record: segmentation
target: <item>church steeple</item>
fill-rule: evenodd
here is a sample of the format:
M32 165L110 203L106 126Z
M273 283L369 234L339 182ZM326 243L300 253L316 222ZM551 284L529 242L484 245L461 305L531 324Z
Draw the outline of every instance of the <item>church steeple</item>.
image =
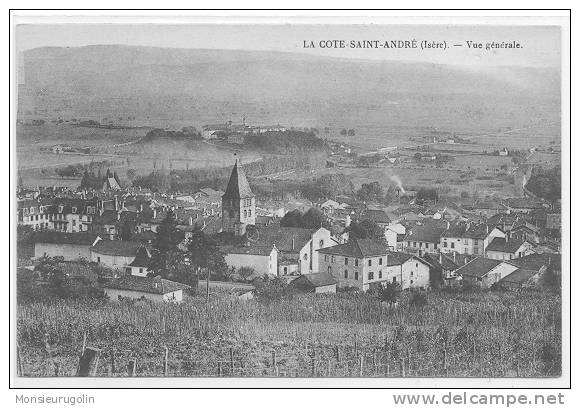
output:
M232 232L237 235L245 235L246 225L255 225L255 196L251 190L243 169L237 158L232 170L225 193L222 197L222 230L226 232Z

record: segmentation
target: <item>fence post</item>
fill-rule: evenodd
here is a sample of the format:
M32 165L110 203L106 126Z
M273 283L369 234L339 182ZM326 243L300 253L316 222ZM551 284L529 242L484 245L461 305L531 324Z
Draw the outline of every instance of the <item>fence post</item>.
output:
M129 361L128 365L127 363L127 368L128 374L129 376L134 377L136 376L136 372L137 360L135 357L133 360Z
M111 348L111 371L113 375L116 371L115 356L115 349L114 344Z
M272 362L273 372L276 376L278 375L278 371L276 354L276 350L272 350Z
M23 371L24 373L22 359L21 357L19 344L17 342L16 346L17 354L17 375L20 376L24 376Z
M85 351L81 357L79 362L79 366L77 372L77 376L82 377L92 376L96 375L97 370L100 356L101 350L96 348L90 347L86 347Z
M168 377L168 355L169 351L167 346L164 346L165 351L164 354L164 376Z
M87 336L86 332L84 332L83 335L82 349L81 354L82 355L84 354L86 346Z
M363 377L364 367L364 353L361 353L361 355L359 361L359 377Z

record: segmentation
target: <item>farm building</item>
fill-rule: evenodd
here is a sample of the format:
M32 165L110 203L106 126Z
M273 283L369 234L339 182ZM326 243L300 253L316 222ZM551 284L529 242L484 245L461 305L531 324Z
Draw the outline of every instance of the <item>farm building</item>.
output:
M134 260L137 254L138 249L142 244L136 241L112 241L98 240L95 244L90 247L90 257L91 261L99 263L111 268L120 269L126 269Z
M527 288L536 288L541 273L538 271L522 268L518 268L508 275L499 281L500 286L507 289L515 290Z
M289 286L296 289L299 291L309 293L336 293L336 289L338 281L331 275L327 273L311 273L313 274L302 275L290 282Z
M269 275L276 276L278 269L278 251L275 245L271 245L269 246L247 246L223 247L224 258L228 266L238 269L244 267L248 267L252 268L260 275Z
M126 271L131 275L136 276L145 277L149 274L148 269L151 259L151 255L148 249L144 246L140 246L137 250L134 260L126 267Z
M385 281L400 283L401 289L426 289L430 287L430 265L422 259L407 253L397 252L389 252L387 256L387 266L384 272Z
M120 278L113 279L105 283L103 287L105 294L113 301L123 298L138 299L145 299L157 302L173 302L180 303L183 299L183 290L189 288L189 286L179 283L157 277L142 277L127 275Z
M97 235L88 233L71 233L56 231L44 231L35 233L33 237L34 245L34 257L37 258L45 256L51 257L62 256L66 261L81 259L91 259L90 247L96 242L101 240Z
M496 237L490 242L486 249L486 255L488 258L500 260L510 260L528 255L532 253L532 245L528 242L513 238L510 239L506 234L506 238Z
M462 277L463 281L482 288L488 288L502 279L517 269L518 267L506 262L498 260L478 257L459 268L454 272L458 275Z

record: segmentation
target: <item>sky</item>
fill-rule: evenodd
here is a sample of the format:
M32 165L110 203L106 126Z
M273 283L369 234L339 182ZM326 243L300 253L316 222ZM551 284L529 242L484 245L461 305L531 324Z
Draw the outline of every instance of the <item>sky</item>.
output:
M399 25L275 24L236 25L232 24L94 24L20 24L15 27L15 45L17 51L49 46L72 47L99 44L115 44L181 48L227 49L295 52L345 58L425 62L440 64L475 66L500 66L561 67L561 32L558 26L537 26L413 25ZM421 41L447 42L448 49L365 49L348 47L351 41L377 40L380 44L393 40L410 41L414 39L421 45ZM486 43L516 41L522 46L518 49L485 49ZM320 42L344 40L347 48L320 48ZM483 44L484 49L468 49L467 40ZM310 44L312 40L315 48L305 48L304 43Z

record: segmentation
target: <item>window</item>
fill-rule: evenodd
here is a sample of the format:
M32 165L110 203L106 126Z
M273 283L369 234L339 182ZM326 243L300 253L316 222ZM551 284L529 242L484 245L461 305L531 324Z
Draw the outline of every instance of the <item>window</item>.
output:
M324 258L325 262L328 262L328 255L325 255Z
M285 267L283 268L284 274L287 274L287 267Z
M359 260L357 259L355 259L355 266L359 266Z
M347 279L348 279L348 270L345 270L344 273L344 278Z
M131 267L126 267L125 270L126 273L130 274L131 272Z
M100 263L101 262L101 258L99 257L97 257L97 263Z
M306 252L303 256L303 258L304 260L308 260L308 255Z
M418 268L418 264L417 261L415 265L416 267L417 268Z
M335 257L333 256L331 256L331 263L334 263L335 259Z
M382 271L381 269L378 273L378 278L381 279L382 279Z
M248 216L251 217L252 215L252 211L250 210L252 209L248 210Z
M456 248L455 247L455 243L453 242L450 243L452 249Z
M319 247L322 248L324 247L324 240L321 239L319 242Z
M379 265L383 265L383 259L381 256L379 259Z
M368 274L368 278L369 280L373 280L374 278L374 274L373 272L369 272Z
M392 282L394 283L398 282L397 281L396 277L393 277Z
M143 268L139 268L139 273L142 274L143 274Z
M444 241L443 244L444 247L447 248L447 241Z
M58 208L59 213L62 213L64 209L64 206L62 205L61 204Z
M358 280L358 275L360 274L356 271L355 270L354 276L355 280Z
M410 284L412 285L414 281L412 280L410 280Z
M72 213L75 214L77 213L77 207L72 207Z
M349 261L348 257L345 257L344 262L345 260L345 265L348 265L348 261Z
M30 214L34 214L34 207L31 207L30 210Z
M410 276L413 276L414 274L414 273L412 270L410 273Z
M248 213L247 215L247 210L244 210L244 217L247 217Z
M368 266L372 266L372 261L370 258L368 261Z

